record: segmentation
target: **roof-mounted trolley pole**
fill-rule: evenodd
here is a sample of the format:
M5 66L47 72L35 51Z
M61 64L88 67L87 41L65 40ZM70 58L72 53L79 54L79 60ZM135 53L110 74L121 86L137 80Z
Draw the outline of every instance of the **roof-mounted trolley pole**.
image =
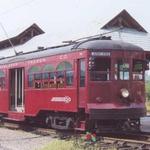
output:
M7 38L9 42L15 53L15 55L17 55L17 51L16 51L14 46L9 37L6 30L5 29L2 23L0 21L0 25L5 34L5 35Z

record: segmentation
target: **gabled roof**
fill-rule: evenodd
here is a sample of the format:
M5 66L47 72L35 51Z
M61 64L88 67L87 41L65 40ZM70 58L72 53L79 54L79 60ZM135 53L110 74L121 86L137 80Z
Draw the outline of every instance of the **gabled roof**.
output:
M102 27L101 29L106 29L114 27L122 27L120 28L124 27L134 29L138 31L147 33L147 32L134 18L125 10L122 11L116 16Z
M33 24L27 28L23 30L19 33L15 33L17 34L10 37L6 37L0 41L0 50L2 49L3 51L3 49L11 47L11 44L12 42L13 46L15 46L20 45L25 43L31 39L32 38L36 36L44 33L44 32L38 25L34 23L35 24ZM11 41L11 43L9 42ZM8 38L10 39L7 39Z

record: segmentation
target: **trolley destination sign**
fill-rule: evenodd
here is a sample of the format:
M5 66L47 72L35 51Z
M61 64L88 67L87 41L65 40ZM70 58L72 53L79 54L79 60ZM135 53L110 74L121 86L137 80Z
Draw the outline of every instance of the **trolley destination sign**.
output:
M92 52L91 55L94 56L111 56L111 53L109 52Z

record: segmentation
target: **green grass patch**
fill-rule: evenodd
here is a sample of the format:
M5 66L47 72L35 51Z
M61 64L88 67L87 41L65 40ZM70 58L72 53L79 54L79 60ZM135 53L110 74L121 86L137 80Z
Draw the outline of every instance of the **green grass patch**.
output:
M54 140L52 141L42 149L40 150L81 150L76 148L75 149L73 142L73 141L58 140Z
M59 139L55 140L51 141L51 142L41 149L42 150L100 150L101 144L99 143L95 143L95 145L91 145L91 144L86 145L87 143L80 141L82 142L78 145L76 145L75 141L73 139L69 140L60 140ZM116 149L113 145L112 147L108 147L108 150L116 150ZM106 144L106 146L105 149L107 146Z
M146 105L147 112L150 112L150 101L148 101L147 100Z

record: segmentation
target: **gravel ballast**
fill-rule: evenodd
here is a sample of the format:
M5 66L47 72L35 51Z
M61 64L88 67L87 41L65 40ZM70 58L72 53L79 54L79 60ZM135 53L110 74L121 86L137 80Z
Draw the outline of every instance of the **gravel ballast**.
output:
M39 150L46 144L53 140L53 138L49 135L46 136L40 135L35 134L31 132L27 132L20 130L15 130L4 128L0 128L0 150Z

